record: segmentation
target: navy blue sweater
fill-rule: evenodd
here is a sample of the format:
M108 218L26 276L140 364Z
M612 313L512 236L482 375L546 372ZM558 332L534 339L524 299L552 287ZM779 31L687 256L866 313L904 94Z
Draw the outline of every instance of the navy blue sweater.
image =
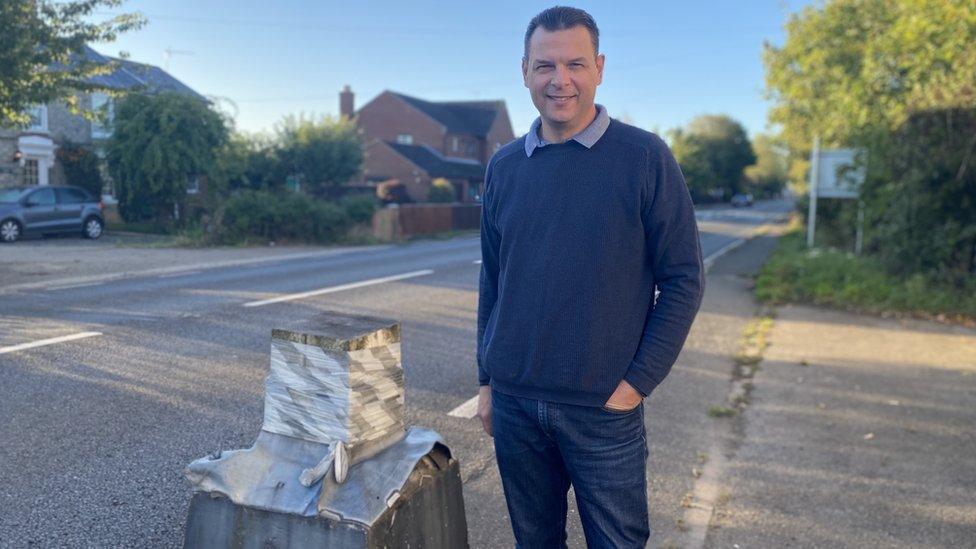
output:
M524 150L524 136L504 146L490 160L486 174L481 223L482 260L478 314L478 383L512 395L578 405L602 406L623 378L646 397L666 378L685 341L700 304L704 287L704 270L693 205L681 171L666 144L657 136L614 119L602 137L589 149L575 141L541 147L528 158ZM661 292L655 304L654 286Z

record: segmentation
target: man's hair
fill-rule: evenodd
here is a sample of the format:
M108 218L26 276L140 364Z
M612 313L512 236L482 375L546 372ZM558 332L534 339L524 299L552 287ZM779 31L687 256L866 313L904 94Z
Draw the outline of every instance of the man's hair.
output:
M562 6L554 6L541 12L532 19L527 28L524 41L524 57L528 60L529 52L529 46L531 38L536 29L540 27L550 32L569 29L579 26L586 28L591 36L595 57L599 52L599 30L593 17L585 11L577 8Z

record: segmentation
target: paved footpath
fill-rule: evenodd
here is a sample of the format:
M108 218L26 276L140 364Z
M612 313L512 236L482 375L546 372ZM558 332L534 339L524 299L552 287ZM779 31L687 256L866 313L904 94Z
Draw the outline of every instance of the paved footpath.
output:
M704 546L719 548L778 547L883 547L887 548L976 547L976 330L921 321L902 321L801 306L788 306L778 309L765 356L755 377L750 403L741 417L732 419L744 431L732 447L722 483L727 496L712 516Z

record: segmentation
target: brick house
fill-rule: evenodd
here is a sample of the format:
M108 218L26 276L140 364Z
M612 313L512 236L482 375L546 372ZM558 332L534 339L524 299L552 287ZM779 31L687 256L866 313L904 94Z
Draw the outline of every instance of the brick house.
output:
M340 116L354 119L364 138L366 148L363 178L356 186L375 186L395 180L403 184L409 201L425 201L432 181L436 178L445 178L455 186L457 202L480 203L485 169L492 154L504 144L515 138L504 101L462 101L432 102L386 90L358 110L354 110L353 93L347 85L340 94Z
M108 92L79 92L80 107L85 110L106 110L108 119L104 121L89 121L79 114L72 114L62 101L33 107L31 124L26 129L0 128L0 187L26 184L31 185L66 184L64 173L54 153L62 143L71 142L90 148L103 158L103 145L111 133L110 123L113 111L114 98ZM118 92L125 91L151 93L173 92L189 94L206 102L202 96L158 67L151 65L105 56L86 46L82 55L89 61L105 65L114 64L115 68L111 73L90 77L90 82Z

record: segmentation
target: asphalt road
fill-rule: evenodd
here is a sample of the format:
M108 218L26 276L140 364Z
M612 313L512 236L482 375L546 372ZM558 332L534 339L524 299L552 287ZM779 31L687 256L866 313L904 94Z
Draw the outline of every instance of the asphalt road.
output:
M190 491L181 473L187 463L212 451L249 447L260 427L271 328L281 321L305 318L325 310L385 316L401 320L408 423L437 429L462 463L467 518L473 547L511 546L512 541L490 441L477 420L450 414L476 395L475 354L479 240L475 235L446 240L420 241L402 245L312 251L299 254L235 252L233 259L209 260L206 251L188 255L159 248L156 254L66 240L23 242L0 253L0 383L0 546L179 547ZM652 527L661 539L681 535L672 518L681 514L677 503L694 480L689 475L697 449L708 447L707 435L678 420L655 424L650 481L652 494ZM791 207L786 202L767 202L748 209L712 209L698 214L705 257L713 260ZM734 345L736 327L725 316L748 316L752 311L710 313L705 306L697 324L708 327L708 335L692 335L683 356L715 361L715 371L701 374L713 380L716 399L725 393L720 347ZM647 413L665 418L687 415L708 422L701 409L709 404L693 367L653 397ZM50 253L82 246L78 262L34 277L22 268L29 253L42 274ZM96 263L84 261L84 248L98 249L106 258ZM570 524L571 543L578 547L583 541L578 524ZM326 292L264 304L260 302L320 290ZM32 347L50 338L78 337ZM727 340L710 340L726 330ZM10 267L15 256L20 258L19 269ZM120 278L118 264L128 267Z

